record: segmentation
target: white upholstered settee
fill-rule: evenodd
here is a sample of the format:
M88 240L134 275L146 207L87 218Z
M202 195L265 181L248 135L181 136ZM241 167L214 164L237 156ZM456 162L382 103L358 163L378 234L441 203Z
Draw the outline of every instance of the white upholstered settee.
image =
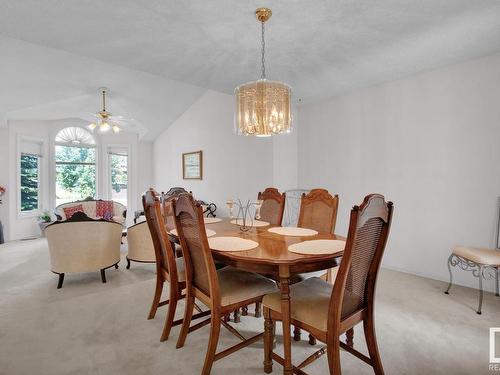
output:
M60 205L55 208L54 212L58 220L61 221L67 220L68 218L64 210L74 208L81 205L84 213L90 218L94 219L98 219L102 217L98 215L97 208L98 204L100 204L108 202L112 202L112 217L108 218L111 220L121 224L125 224L127 211L124 205L115 201L107 201L101 200L87 199L85 200L66 203Z
M102 282L106 283L105 270L113 266L117 269L120 258L120 250L122 231L122 225L112 221L90 219L81 213L77 213L71 218L65 221L58 221L46 227L45 232L49 247L51 271L59 275L58 289L62 287L65 274L101 271Z

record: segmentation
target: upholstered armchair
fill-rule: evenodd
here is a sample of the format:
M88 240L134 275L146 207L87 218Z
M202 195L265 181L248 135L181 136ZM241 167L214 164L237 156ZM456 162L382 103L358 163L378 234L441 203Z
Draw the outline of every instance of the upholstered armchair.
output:
M155 263L156 261L154 246L150 231L147 222L144 221L127 228L127 237L128 253L126 258L127 260L127 269L130 269L130 265L131 261L145 263Z
M49 247L51 271L59 275L58 289L62 287L65 274L101 271L102 283L106 282L105 270L113 266L117 269L120 258L120 250L122 226L116 222L75 217L66 221L58 221L48 226L45 231Z

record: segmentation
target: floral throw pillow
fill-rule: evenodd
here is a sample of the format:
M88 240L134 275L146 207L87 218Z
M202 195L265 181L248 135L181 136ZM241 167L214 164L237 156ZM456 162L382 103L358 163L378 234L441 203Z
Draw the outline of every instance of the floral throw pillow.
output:
M74 213L79 212L84 212L84 210L82 204L72 206L63 208L64 213L66 217L66 219L70 219L73 215Z
M98 200L100 201L96 201L96 217L98 218L102 218L106 220L112 220L113 214L113 201L112 201Z

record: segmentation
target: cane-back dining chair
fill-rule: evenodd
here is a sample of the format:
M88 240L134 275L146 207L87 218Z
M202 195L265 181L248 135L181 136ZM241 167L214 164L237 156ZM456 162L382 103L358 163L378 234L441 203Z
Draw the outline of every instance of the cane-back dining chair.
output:
M257 199L263 201L260 210L260 215L259 219L268 222L272 225L281 226L283 218L286 199L286 194L278 192L278 189L272 187L268 187L263 192L259 192ZM255 309L254 316L258 318L262 316L261 309L261 303L257 302L255 305ZM244 316L248 315L248 307L244 306L241 313ZM237 317L238 312L235 312L235 322L239 321Z
M174 322L175 313L178 300L184 298L182 291L186 288L184 259L180 258L175 258L166 230L164 219L161 210L160 200L154 189L149 189L142 197L143 204L146 220L152 237L155 252L156 262L156 284L155 293L148 317L149 320L154 318L158 307L168 305L168 309L164 328L160 340L163 341L167 340L172 326L178 325L182 323L182 319ZM170 287L169 300L160 301L165 281L168 282ZM209 312L196 314L195 318L201 317L209 314Z
M340 358L340 347L373 367L375 374L379 375L384 373L376 340L374 320L374 303L376 282L381 261L389 233L393 209L392 202L386 202L382 195L372 194L367 196L359 207L355 206L351 211L349 231L342 259L334 285L315 277L290 286L292 323L310 332L318 339L328 345L309 357L294 369L294 373L305 374L303 368L325 353L327 353L330 374L341 375ZM275 320L282 320L280 293L274 293L265 296L263 300L265 324L265 333L264 342L265 350L264 369L267 374L271 372L273 359L283 364L284 360L272 351ZM354 349L352 337L347 336L347 343L341 342L339 338L341 334L352 332L353 327L363 321L364 333L369 353L369 357Z
M303 193L301 199L301 203L298 221L298 227L313 229L321 233L333 233L335 229L337 214L339 200L338 195L332 196L326 189L313 189L307 194Z
M317 189L310 190L307 194L303 193L301 197L300 208L297 226L315 230L321 233L333 233L335 229L339 200L338 195L333 196L325 189ZM335 270L330 269L321 277L333 284L333 275L335 275ZM301 333L299 328L295 326L294 333L294 341L300 341L301 337ZM315 345L317 340L310 334L309 341L310 345ZM307 275L298 275L299 280L307 278Z
M184 320L177 344L177 348L183 347L188 333L200 326L211 323L210 336L202 374L209 374L214 361L218 360L260 339L264 333L259 334L247 339L226 322L221 319L230 312L242 307L261 300L264 295L278 290L275 282L255 273L241 271L231 267L227 267L217 270L216 269L206 234L201 206L199 202L195 202L191 195L181 194L173 203L177 228L186 265L186 273L187 293ZM221 352L216 353L221 324L243 341ZM211 309L211 317L191 327L190 324L195 298Z
M260 218L264 221L268 222L273 225L281 226L282 222L285 205L286 196L285 193L281 193L275 188L269 187L264 190L264 192L258 192L258 200L262 200L262 205L260 209Z

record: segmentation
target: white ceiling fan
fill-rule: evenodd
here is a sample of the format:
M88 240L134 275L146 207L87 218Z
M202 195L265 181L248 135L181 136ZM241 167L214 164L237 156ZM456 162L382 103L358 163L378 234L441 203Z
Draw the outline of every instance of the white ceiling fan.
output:
M109 91L106 87L99 88L99 92L102 96L102 108L99 112L90 114L92 117L92 122L87 127L92 130L98 129L99 132L103 133L107 132L111 130L115 133L119 132L124 128L128 128L132 129L135 128L135 120L133 119L126 118L123 116L118 116L114 115L106 110L106 96Z

